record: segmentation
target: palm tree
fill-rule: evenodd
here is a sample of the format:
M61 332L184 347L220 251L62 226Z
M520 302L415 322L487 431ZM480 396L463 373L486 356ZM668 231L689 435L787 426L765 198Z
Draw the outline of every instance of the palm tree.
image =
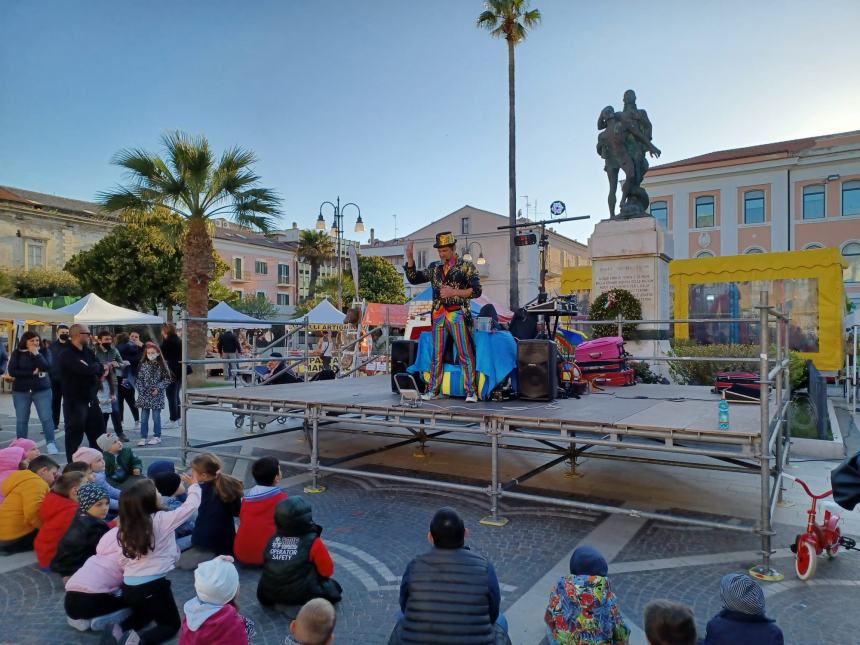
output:
M297 253L301 260L310 265L310 275L307 298L311 301L314 297L321 264L333 258L335 254L335 245L327 231L303 230L300 234Z
M516 202L516 179L515 154L516 148L515 125L515 46L524 40L528 30L538 25L541 20L540 10L529 8L530 0L484 0L485 10L478 16L477 27L489 30L493 37L503 38L507 41L508 57L509 125L509 221L512 226L517 223ZM510 308L515 311L519 306L518 281L518 268L514 241L516 230L511 227L509 234L510 256L509 260L510 272Z
M251 168L257 159L253 152L237 147L226 150L216 162L205 137L172 132L162 136L164 157L139 149L123 149L114 156L112 163L127 170L127 183L98 195L98 200L107 211L145 219L162 208L184 218L182 278L187 287L186 310L191 317L205 317L207 313L209 284L215 277L216 267L209 220L217 216L230 218L238 224L265 232L269 231L280 212L281 198L271 189L258 187L259 178ZM194 359L203 358L206 344L206 323L188 323L188 341L187 356Z

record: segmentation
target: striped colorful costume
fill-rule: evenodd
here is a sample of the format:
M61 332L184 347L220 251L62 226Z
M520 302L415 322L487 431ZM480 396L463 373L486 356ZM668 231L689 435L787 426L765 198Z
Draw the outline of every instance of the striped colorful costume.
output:
M413 266L404 265L407 280L412 284L430 282L433 290L432 334L434 351L429 392L437 394L441 391L443 377L445 340L449 334L454 341L463 375L466 396L476 395L476 376L474 346L469 337L471 333L471 316L470 299L480 297L482 291L479 275L475 265L456 256L449 263L433 262L425 270L420 270ZM440 291L443 286L447 286L462 289L470 288L472 292L470 297L441 298Z

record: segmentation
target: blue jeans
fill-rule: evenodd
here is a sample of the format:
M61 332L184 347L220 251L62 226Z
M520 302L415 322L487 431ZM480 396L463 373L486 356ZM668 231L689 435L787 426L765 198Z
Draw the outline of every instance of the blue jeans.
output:
M25 439L28 435L28 426L31 410L31 403L35 405L38 417L41 423L46 442L51 443L55 442L55 428L52 411L52 389L47 389L28 392L12 392L13 402L16 413L16 437Z
M153 435L156 437L161 437L161 417L160 419L161 410L157 409L152 410L144 408L140 408L140 430L142 438L146 439L148 435L148 427L151 414L153 423Z

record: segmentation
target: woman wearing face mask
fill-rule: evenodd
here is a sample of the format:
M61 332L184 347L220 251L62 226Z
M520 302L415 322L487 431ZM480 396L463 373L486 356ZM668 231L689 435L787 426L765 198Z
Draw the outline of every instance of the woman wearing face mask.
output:
M51 406L52 396L48 361L41 350L41 339L36 333L30 331L23 333L16 349L9 360L8 373L15 379L12 386L13 403L16 413L16 437L25 439L28 434L28 426L31 410L31 405L35 405L47 444L46 451L50 454L58 454L55 442L55 426L53 422Z
M137 445L142 446L147 444L152 445L161 443L161 420L160 415L165 403L165 391L172 381L172 375L157 345L151 342L147 342L144 349L144 356L139 365L136 385L138 394L137 407L140 412L140 424L141 438ZM150 415L153 421L153 437L147 440Z

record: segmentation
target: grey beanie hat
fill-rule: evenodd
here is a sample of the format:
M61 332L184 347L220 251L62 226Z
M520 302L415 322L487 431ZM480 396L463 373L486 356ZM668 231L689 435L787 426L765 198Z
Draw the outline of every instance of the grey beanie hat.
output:
M749 575L733 573L725 575L721 580L720 587L720 594L722 602L726 609L750 615L763 615L765 611L765 598L761 588Z

